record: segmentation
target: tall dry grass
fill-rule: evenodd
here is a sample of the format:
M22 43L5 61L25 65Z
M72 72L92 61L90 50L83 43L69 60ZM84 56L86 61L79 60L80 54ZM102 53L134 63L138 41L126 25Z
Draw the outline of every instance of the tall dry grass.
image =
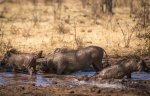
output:
M1 53L12 47L14 47L23 51L32 52L30 51L44 50L45 53L48 53L58 47L67 47L75 49L79 47L83 47L91 45L95 45L103 47L110 54L120 55L129 54L134 54L137 49L143 49L138 47L140 43L140 45L144 48L149 41L146 41L149 39L143 38L140 42L140 38L136 37L139 35L136 33L143 33L143 29L138 22L147 22L148 25L147 19L139 18L137 14L145 12L147 16L143 15L141 17L145 17L149 16L148 12L143 10L144 6L141 6L140 0L133 0L132 5L133 8L132 11L130 10L131 6L131 0L113 0L113 10L114 14L112 15L103 14L102 9L102 4L101 6L103 0L71 0L46 0L37 2L36 0L23 0L19 3L15 3L19 1L14 0L14 3L7 2L1 3L0 12L0 22L3 21L2 26L0 24L0 28L1 36L0 34L1 42L0 40L1 48ZM133 15L130 17L131 13ZM8 46L6 47L3 46ZM147 50L149 49L144 49Z

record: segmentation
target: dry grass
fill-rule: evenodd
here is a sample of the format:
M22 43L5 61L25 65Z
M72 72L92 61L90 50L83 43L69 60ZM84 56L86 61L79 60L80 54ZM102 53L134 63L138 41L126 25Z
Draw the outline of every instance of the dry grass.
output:
M103 47L108 53L109 54L117 54L121 55L126 54L132 54L138 48L138 44L142 45L144 44L144 40L139 42L139 38L136 37L136 32L132 30L135 25L136 25L136 21L134 21L128 16L130 16L130 12L129 7L117 8L117 6L114 10L114 16L102 16L99 20L98 18L96 22L92 19L88 15L90 11L88 9L90 8L84 9L83 10L82 4L80 1L72 0L65 0L65 2L61 5L61 9L58 10L61 11L61 16L60 16L58 21L54 20L56 19L54 12L56 9L54 8L55 4L46 5L43 3L38 3L36 6L31 3L21 3L17 4L13 3L4 3L0 5L0 23L1 21L5 22L5 23L4 27L0 30L3 30L5 34L3 39L6 43L7 42L11 41L11 46L23 51L29 52L39 50L44 50L45 53L48 53L58 47L65 47L74 48L74 49L80 46L84 46L95 45ZM122 30L125 34L128 34L125 36L130 36L131 33L133 33L131 37L130 38L130 43L126 49L125 46L124 34L122 34ZM74 22L76 22L76 29L74 29ZM75 39L75 34L77 39L76 41ZM117 22L119 22L119 27L117 23ZM127 27L128 24L128 29Z

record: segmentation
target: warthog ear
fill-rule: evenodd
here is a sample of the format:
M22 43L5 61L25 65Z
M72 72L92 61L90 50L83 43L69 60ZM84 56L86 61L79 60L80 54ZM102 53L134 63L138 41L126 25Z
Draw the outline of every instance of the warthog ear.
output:
M40 51L36 54L38 58L41 58L42 56L43 51L42 50Z
M43 51L42 50L34 53L33 53L35 58L41 58L42 56Z
M13 48L8 51L12 53L17 53L17 49Z
M11 56L11 52L9 51L7 51L6 56L10 57Z

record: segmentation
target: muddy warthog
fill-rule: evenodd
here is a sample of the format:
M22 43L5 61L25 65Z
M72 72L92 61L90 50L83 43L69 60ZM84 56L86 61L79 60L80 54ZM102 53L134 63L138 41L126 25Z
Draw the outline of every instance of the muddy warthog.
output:
M147 67L148 68L145 63L144 60L140 60L142 59L135 57L137 58L132 58L124 59L118 62L118 64L114 65L111 66L106 68L99 72L95 76L102 79L112 79L110 78L118 79L125 78L123 77L127 76L127 78L131 78L131 73L137 71L147 71Z
M52 68L57 71L55 72L58 74L63 74L70 73L81 70L85 68L91 66L89 65L93 65L95 71L97 72L101 70L102 68L102 61L104 52L106 53L103 48L96 46L90 46L88 47L82 48L78 50L67 50L61 49L59 52L57 48L57 51L54 51L54 53L50 54L47 60L47 62L50 68Z
M37 73L36 72L36 59L40 57L41 57L42 53L42 51L38 52L33 54L34 53L19 53L13 49L12 51L12 49L6 52L2 61L5 63L5 66L9 66L13 68L14 69L12 70L16 72L19 68L19 70L22 69L20 70L27 69L30 75L32 75L33 72Z

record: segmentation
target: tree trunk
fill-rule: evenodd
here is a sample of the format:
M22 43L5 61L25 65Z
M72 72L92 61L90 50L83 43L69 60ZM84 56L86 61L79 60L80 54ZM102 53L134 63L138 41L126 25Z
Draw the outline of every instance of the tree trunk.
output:
M102 1L103 3L103 8L102 8L104 13L112 14L112 0L104 0Z

